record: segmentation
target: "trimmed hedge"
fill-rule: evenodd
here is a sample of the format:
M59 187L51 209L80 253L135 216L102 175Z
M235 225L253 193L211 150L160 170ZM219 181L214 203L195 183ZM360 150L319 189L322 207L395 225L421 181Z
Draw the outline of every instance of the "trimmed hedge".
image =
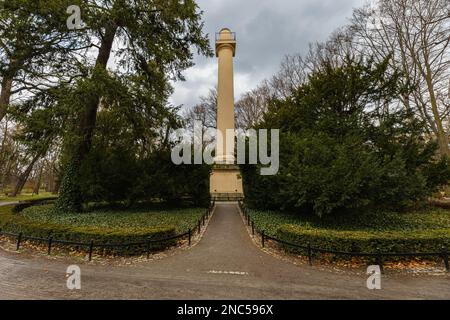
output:
M123 228L118 229L99 227L77 227L69 225L62 225L32 221L16 213L17 211L14 206L0 207L0 227L3 231L17 234L22 232L25 236L41 238L47 238L51 236L56 240L60 240L76 242L80 242L88 244L93 240L95 244L121 244L145 242L148 240L157 240L169 238L176 235L175 227L171 226L161 227L150 227L137 229ZM103 253L120 254L140 254L145 252L147 248L146 244L141 246L133 246L126 248L105 248L101 250L96 249L96 251L102 251ZM152 243L150 249L153 250L162 250L177 243L175 240L158 243Z
M450 201L435 199L430 199L429 202L432 206L445 209L450 209Z
M367 253L376 252L377 248L382 252L388 253L419 252L440 252L443 245L450 249L450 229L440 229L405 231L341 231L317 228L313 229L296 225L288 224L284 224L279 227L276 233L275 237L281 240L301 245L306 245L310 243L312 247L328 250L351 252L363 252ZM285 246L286 249L294 252L299 250L291 247Z
M407 253L440 252L445 245L450 251L450 211L436 208L425 207L414 211L404 212L381 212L371 211L331 216L320 218L313 215L272 211L263 211L248 209L257 229L283 241L305 246L309 243L316 248L330 251L375 253L378 249L385 253ZM293 248L292 246L281 246L288 251L305 253L305 250Z
M13 207L12 211L14 212L12 213L19 213L26 209L27 208L37 205L43 205L55 202L57 198L53 197L47 197L45 198L40 199L36 200L30 200L21 202Z
M178 234L184 233L189 229L194 229L206 208L169 208L165 206L156 207L126 208L113 207L93 208L83 212L75 213L62 213L57 211L53 205L42 205L28 208L21 212L21 216L33 221L64 225L71 225L79 227L85 227L126 228L139 229L147 227L171 226L175 226Z

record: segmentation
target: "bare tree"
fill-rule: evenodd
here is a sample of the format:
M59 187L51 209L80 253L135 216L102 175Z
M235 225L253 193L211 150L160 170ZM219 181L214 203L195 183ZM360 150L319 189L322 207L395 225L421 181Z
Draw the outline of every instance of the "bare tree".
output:
M48 149L48 147L47 147L31 155L31 160L29 160L27 165L23 171L18 175L17 181L13 191L11 195L11 197L15 197L22 192L22 190L27 182L37 162L47 153Z
M0 191L4 192L10 182L16 179L18 172L22 171L23 161L22 153L23 151L23 146L17 141L13 137L17 130L16 126L6 117L0 122L1 126L1 132L0 136L1 140L0 153Z
M355 10L350 28L351 32L355 35L355 47L364 55L369 55L382 60L388 55L392 55L391 66L403 72L403 84L409 86L413 89L402 97L404 107L415 112L428 123L429 129L438 139L441 154L449 155L448 136L445 128L449 118L448 83L450 68L450 2L446 0L380 0L363 8Z
M38 195L41 187L43 172L45 165L45 161L41 161L40 165L39 165L37 170L35 170L35 173L33 178L34 182L33 190L33 194Z
M237 126L239 128L245 130L255 127L262 119L265 111L267 111L271 97L272 98L271 89L266 81L263 84L257 87L257 88L246 93L238 100L236 104ZM286 82L280 83L280 88L286 84ZM291 89L286 88L286 93Z
M213 88L209 90L207 95L200 97L200 103L192 107L185 112L184 117L187 123L187 127L193 131L193 127L194 121L199 121L202 125L202 133L209 128L216 128L217 99L217 88Z
M294 90L306 81L308 75L311 70L311 66L306 59L299 54L293 54L291 55L286 55L282 61L278 72L268 80L264 81L259 87L265 87L265 90L269 90L271 95L281 98L286 98L290 96Z

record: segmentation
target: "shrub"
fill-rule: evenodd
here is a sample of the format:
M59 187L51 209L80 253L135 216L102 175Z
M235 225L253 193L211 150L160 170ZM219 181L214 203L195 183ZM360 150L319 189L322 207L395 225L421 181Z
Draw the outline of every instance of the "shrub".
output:
M205 208L194 208L190 207L180 208L171 208L161 204L160 205L130 208L105 206L92 206L88 212L62 213L55 209L53 205L35 206L25 209L20 215L32 221L64 225L70 225L76 227L100 227L116 229L121 228L129 229L133 228L137 230L144 228L162 226L174 226L179 234L186 232L189 228L193 229L205 211Z
M81 227L34 221L13 213L14 207L10 206L0 207L0 228L4 231L17 234L22 233L27 236L47 239L50 236L57 240L87 243L88 245L92 239L97 244L103 244L108 245L146 242L148 240L157 240L169 238L176 235L175 227L171 226L152 227L142 228L122 228L118 229L101 227ZM175 244L176 240L152 244L150 250L160 250ZM126 251L127 254L143 253L146 249L146 245L140 246L130 246ZM106 253L123 253L124 248L110 248L101 250Z
M341 231L326 229L310 228L287 224L280 226L275 236L284 241L290 242L295 244L306 245L310 243L312 247L328 250L350 252L377 252L378 249L383 252L390 253L413 252L440 252L443 245L450 248L450 229L417 230L415 231L382 231L378 232L360 231ZM297 251L291 247L286 247L287 249Z
M52 203L57 200L56 199L55 197L50 197L46 198L43 198L36 200L25 201L20 203L19 204L14 206L12 210L15 213L19 213L23 211L23 210L32 206L39 205L43 205L51 203Z
M104 110L98 113L98 127L93 137L92 147L89 153L80 165L71 158L71 148L64 149L61 160L63 164L65 175L61 185L60 196L57 205L61 212L71 211L76 212L81 211L81 204L104 201L111 202L121 201L131 204L144 200L159 199L167 202L178 203L183 199L189 198L198 206L207 206L210 200L209 189L210 166L205 164L199 165L174 165L171 159L171 144L151 148L144 143L135 143L136 136L128 126L123 126L127 116Z
M280 128L280 170L277 176L260 176L256 166L244 166L243 175L247 202L258 209L278 209L299 212L313 212L319 216L347 213L354 209L377 208L401 210L429 196L450 179L450 166L447 158L436 156L437 142L424 139L425 124L413 114L402 109L393 108L387 112L381 106L391 106L406 89L399 87L398 74L387 72L387 61L377 64L367 61L351 61L341 66L324 65L322 69L311 75L309 81L284 100L274 100L260 125L261 128Z
M248 209L257 229L269 235L284 241L304 246L309 243L316 248L335 251L354 252L362 252L375 253L378 247L381 251L388 253L417 252L440 252L443 245L450 249L450 211L437 208L425 207L420 210L402 213L392 212L353 212L346 215L334 215L321 217L311 214L304 214L300 215L291 213L271 211L263 211ZM288 251L306 254L305 250L288 246L282 246Z

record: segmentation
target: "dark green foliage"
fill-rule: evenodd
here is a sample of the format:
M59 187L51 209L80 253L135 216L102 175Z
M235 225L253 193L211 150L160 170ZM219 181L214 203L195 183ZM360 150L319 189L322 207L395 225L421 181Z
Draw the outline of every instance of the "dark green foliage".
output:
M56 198L57 197L45 197L47 198L42 198L37 200L27 201L22 202L19 204L14 206L12 210L12 212L17 214L21 212L25 209L34 206L38 206L47 204L55 202Z
M210 166L204 164L200 165L174 165L171 159L170 144L147 150L140 144L136 142L139 131L129 129L125 119L128 115L120 114L120 110L112 109L99 112L97 123L97 130L93 138L93 144L89 154L83 163L79 174L70 179L63 180L62 188L71 187L82 197L80 203L108 201L112 202L123 201L129 205L142 200L162 200L167 202L180 204L185 200L190 200L194 205L207 207L209 203L209 182ZM151 134L156 138L158 134L147 129L144 133L148 138ZM78 188L73 188L74 184L65 185L65 181L77 181ZM59 203L66 201L64 196L70 192L61 192ZM66 174L70 173L70 165L67 165ZM67 198L72 200L74 195Z
M386 73L386 62L376 65L371 62L351 61L340 67L325 65L322 70L310 76L309 82L303 86L289 99L273 102L260 128L280 128L280 170L277 176L259 176L257 168L248 166L243 169L247 201L254 207L278 209L300 212L313 212L319 216L356 209L367 208L401 209L432 194L441 185L446 184L450 177L450 168L446 158L436 158L436 142L424 138L424 124L409 113L395 107L395 99L406 89L398 86L397 75Z
M174 110L167 101L172 91L170 80L183 80L182 72L193 65L193 49L200 54L211 55L208 38L203 33L202 14L195 1L170 1L149 0L126 1L118 0L98 3L96 6L82 5L83 19L86 23L89 42L99 48L96 60L87 62L83 79L77 82L64 103L74 109L73 126L68 126L64 136L64 161L66 170L62 178L61 195L57 205L61 211L79 211L83 201L90 198L119 200L126 199L132 201L138 197L157 196L150 189L149 183L155 184L155 180L145 180L156 176L151 171L155 163L147 167L147 160L154 159L159 150L168 150L167 138L171 130L177 127ZM94 141L104 131L96 126L103 121L96 116L105 109L122 121L120 129L115 136L109 134L107 143ZM168 198L174 194L174 179L171 175L166 187L163 180L157 181L155 185L162 185ZM114 56L117 68L106 68ZM99 164L91 168L93 161L105 161L101 168ZM126 145L113 143L115 139L126 141ZM161 178L165 177L165 168L161 168ZM99 177L106 178L108 185L103 181L98 181ZM137 187L130 191L130 181ZM125 134L126 138L122 139L121 134ZM118 49L113 51L115 44ZM97 150L91 150L94 145Z
M392 232L383 232L371 233L363 231L340 231L325 229L308 229L293 225L283 225L278 230L276 236L278 239L293 243L303 245L310 243L312 247L328 250L350 252L361 252L376 253L378 248L381 252L390 253L398 253L409 252L413 253L420 252L441 252L442 247L450 247L449 229L435 229L422 231ZM296 251L292 247L288 249Z
M442 246L450 246L450 211L429 207L425 207L419 210L404 213L392 212L351 212L344 215L331 215L320 217L313 215L300 215L293 213L284 213L269 211L250 210L250 214L257 229L264 230L266 234L274 236L282 240L305 246L310 243L313 247L338 251L376 252L377 248L384 252L439 252ZM292 250L292 246L285 249Z
M52 235L54 239L85 243L89 244L93 239L96 244L120 244L145 242L149 239L154 240L164 239L172 237L176 235L176 230L174 226L164 226L141 228L137 229L133 228L118 228L114 229L105 227L92 226L90 227L76 226L36 221L28 219L21 215L13 214L13 206L0 207L0 228L4 231L18 234L22 233L27 236L31 236L45 239ZM128 254L142 254L146 249L146 245L139 246L133 246L129 248L110 248L102 251L102 253L113 254L121 254L125 252ZM160 250L176 243L175 239L174 241L152 244L150 250ZM79 249L88 250L87 246Z
M250 214L255 224L259 229L264 230L269 234L275 234L280 226L285 225L296 225L304 229L317 230L352 231L363 231L371 233L382 232L410 232L432 230L450 230L450 211L444 209L436 208L429 206L402 213L397 212L375 211L364 212L358 211L350 212L344 215L331 215L320 217L313 215L299 215L295 213L291 213L272 211L263 211L250 209Z
M161 203L160 204L141 206L136 206L129 208L119 206L93 205L89 206L89 210L85 212L62 214L56 210L53 205L46 205L34 206L26 209L21 212L21 216L33 221L65 225L69 225L73 227L98 227L114 229L125 229L138 231L143 228L167 226L174 226L178 234L186 233L190 229L194 229L204 213L206 209L186 206L182 207L178 206L174 208Z
M61 212L70 211L78 212L82 210L82 193L80 187L80 177L78 167L80 162L73 158L70 163L65 167L65 173L61 183L59 191L60 195L56 203L56 206Z
M80 182L80 191L84 196L83 201L107 201L111 202L118 201L125 201L130 204L140 200L149 200L153 199L166 201L172 203L179 203L186 198L192 201L194 205L207 206L209 202L209 178L210 168L206 165L185 165L177 166L172 163L169 151L154 151L147 157L140 159L130 150L120 147L112 147L107 150L94 148L86 160L81 171Z

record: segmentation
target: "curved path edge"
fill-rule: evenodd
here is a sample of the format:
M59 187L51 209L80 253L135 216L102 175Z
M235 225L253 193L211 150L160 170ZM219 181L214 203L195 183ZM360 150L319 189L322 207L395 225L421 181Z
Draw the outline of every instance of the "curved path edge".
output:
M446 275L436 276L390 275L382 276L382 290L368 290L366 286L367 277L365 273L346 273L338 270L334 272L316 267L300 266L275 258L260 250L252 241L243 222L236 204L228 203L218 203L201 240L193 247L160 260L155 260L129 265L114 265L97 263L75 262L71 260L52 259L31 255L0 251L0 299L450 299L450 277ZM78 263L81 269L82 290L69 291L66 286L66 270L71 263Z

